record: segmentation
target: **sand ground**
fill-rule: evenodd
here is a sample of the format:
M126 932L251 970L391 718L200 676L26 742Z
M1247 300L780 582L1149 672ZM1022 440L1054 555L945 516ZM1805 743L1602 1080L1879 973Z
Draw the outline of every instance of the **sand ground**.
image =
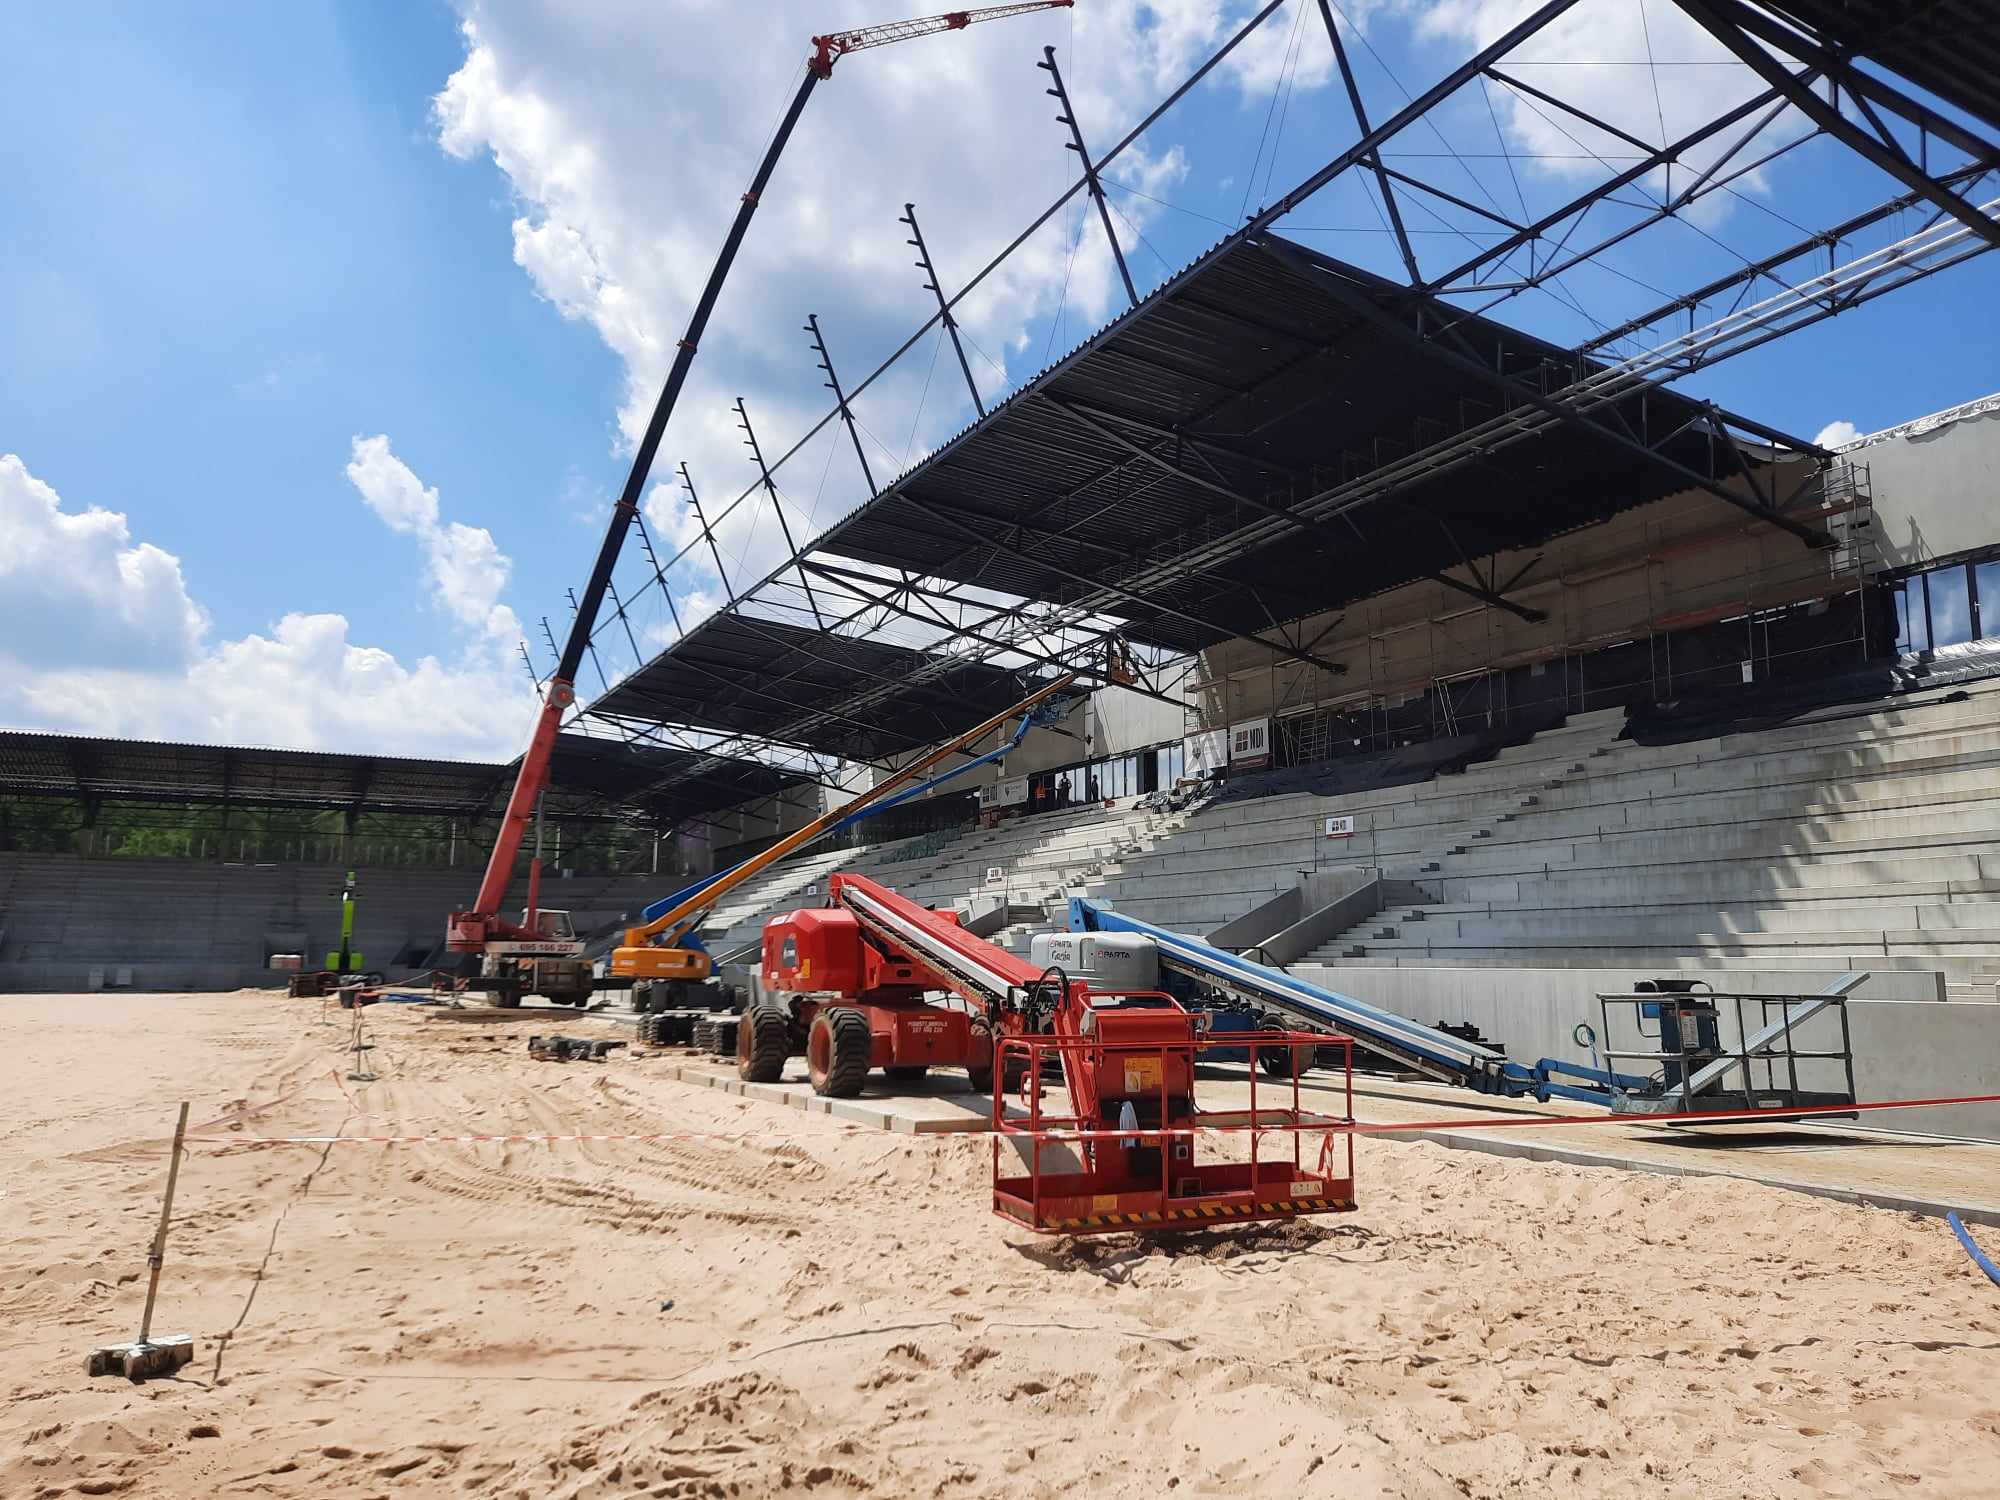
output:
M1939 1223L1718 1178L1683 1180L1474 1156L1423 1144L1363 1142L1355 1215L1154 1240L1041 1241L988 1215L984 1140L894 1136L674 1082L657 1062L621 1052L605 1065L531 1063L528 1030L629 1035L567 1014L503 1026L430 1019L410 1007L371 1011L380 1083L346 1083L345 1029L311 1002L244 996L0 997L8 1044L0 1059L0 1496L762 1496L1336 1495L1348 1497L2000 1495L2000 1299ZM157 1328L196 1336L199 1358L178 1379L139 1386L81 1373L87 1350L134 1332L175 1100L209 1128L186 1160ZM246 1135L690 1131L652 1143L245 1147Z

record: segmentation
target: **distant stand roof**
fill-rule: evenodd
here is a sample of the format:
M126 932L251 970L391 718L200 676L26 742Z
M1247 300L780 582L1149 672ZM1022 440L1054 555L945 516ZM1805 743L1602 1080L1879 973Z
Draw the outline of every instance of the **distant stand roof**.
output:
M714 616L592 703L592 713L648 721L671 721L735 733L753 734L848 758L877 761L946 739L1004 710L1027 695L1038 677L880 640L836 635L768 619L727 612ZM850 711L850 701L864 688L875 696L866 711Z
M193 745L0 730L0 795L231 805L244 808L350 811L469 819L492 814L503 805L517 765L256 748ZM663 826L809 783L813 778L762 763L667 747L637 746L567 733L559 737L552 761L557 814L623 809L638 812Z

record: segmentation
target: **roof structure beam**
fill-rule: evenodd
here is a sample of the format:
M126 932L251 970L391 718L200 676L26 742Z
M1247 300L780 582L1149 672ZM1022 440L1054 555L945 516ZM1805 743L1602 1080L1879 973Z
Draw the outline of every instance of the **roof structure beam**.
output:
M1042 61L1037 66L1049 73L1053 86L1044 92L1057 99L1059 107L1058 122L1068 126L1071 138L1067 148L1077 153L1085 182L1097 208L1101 223L1131 305L1138 306L1139 298L1120 243L1111 221L1109 206L1098 175L1098 169L1093 163L1056 61L1054 46L1045 46Z
M762 483L778 520L790 558L795 565L800 555L784 513L782 502L770 469L766 464L749 419L743 398L739 395L734 406L739 422L746 435L745 442L750 449ZM810 584L801 569L799 575L814 615L825 629L824 620ZM846 413L842 402L842 416Z
M933 293L937 301L938 315L952 344L972 401L980 419L985 417L986 409L969 365L956 320L951 311L922 232L918 224L913 203L906 203L904 216L898 221L907 224L912 236L907 242L916 249L918 256L916 264L925 276L925 288Z
M1890 200L1759 259L1604 332L1578 346L1579 353L1602 349L1678 313L1688 312L1724 292L1747 287L1790 262L1831 247L1926 200L1913 191ZM1936 179L1946 187L1974 183L1988 174L1989 169L1970 165ZM1853 304L1841 301L1840 308Z
M1830 49L1817 38L1779 22L1737 0L1702 0L1703 6L1728 23L1822 72L1858 99L1868 99L1898 115L1927 134L1938 137L1986 165L2000 170L2000 146L1933 110L1887 82L1854 67L1851 51Z
M1143 454L1154 464L1163 465L1180 477L1253 510L1318 536L1326 545L1343 549L1351 544L1348 537L1335 531L1330 524L1278 504L1250 497L1222 483L1205 480L1140 447L1112 425L1086 412L1080 405L1055 398L1044 392L1040 396L1115 444ZM1444 585L1534 623L1546 618L1545 614L1507 599L1491 589L1465 584L1441 572L1428 575Z
M1555 419L1588 428L1612 444L1636 456L1642 456L1686 482L1763 521L1787 531L1811 546L1824 547L1832 540L1825 533L1766 507L1727 488L1713 477L1676 460L1591 411L1556 402L1473 354L1457 326L1429 335L1419 326L1391 316L1336 275L1319 275L1316 284L1387 335L1435 360L1495 385L1516 405L1530 406ZM1316 269L1282 240L1268 239L1264 242L1278 255L1309 271Z
M819 357L819 366L826 374L825 386L834 392L836 404L849 436L869 494L874 494L876 486L866 454L858 433L858 428L833 366L816 314L809 314L805 330L809 333L812 346Z
M1373 172L1411 285L1421 285L1422 275L1388 175L1384 168L1378 147L1367 154L1366 162ZM1328 0L1318 0L1319 11L1340 72L1357 128L1365 136L1370 128L1366 112L1345 46L1341 38Z
M643 553L654 574L656 581L667 604L677 638L686 633L663 568L652 542L642 512L634 516L634 523L638 529ZM524 646L521 653L533 676L533 668ZM729 588L725 577L723 583L726 593ZM640 592L645 592L643 583Z
M960 636L1062 671L1078 671L1079 675L1098 676L1019 641L1004 640L983 634L981 627L1002 618L1023 618L1018 610L1002 610L973 626L952 623L941 611L930 605L930 600L942 598L950 602L950 597L931 590L910 590L911 597L926 605L927 612L920 613L907 605L895 603L893 592L878 596L883 607L914 621L937 624ZM850 588L861 592L866 575L814 561L808 565L825 576L837 578ZM1184 700L1173 698L1140 686L1128 685L1130 690L1175 707L1184 707ZM1100 645L1118 633L1114 628L1098 632L1094 645Z
M728 578L714 533L705 516L685 460L678 467L683 487L686 491L700 531L709 548L719 579L723 585L727 601L733 605L736 596Z
M1481 291L1477 283L1461 285L1464 278L1501 261L1518 250L1543 238L1553 228L1588 211L1592 206L1652 172L1672 162L1710 138L1725 131L1781 97L1780 91L1773 87L1749 99L1673 141L1658 147L1645 146L1646 156L1503 239L1481 249L1458 266L1422 285L1421 290L1428 293ZM1619 238L1635 233L1647 222L1655 222L1678 209L1662 208L1637 226L1629 227ZM1554 274L1545 269L1524 279L1516 289L1534 285Z
M594 632L587 637L585 642L590 658L600 680L601 687L605 690L609 691L609 681L595 647ZM579 603L573 587L564 590L574 616L579 610ZM545 631L548 626L544 620Z
M1129 600L1145 608L1169 615L1224 640L1237 637L1334 674L1345 674L1345 666L1296 649L1288 643L1273 642L1258 634L1244 634L1235 628L1117 583L1086 575L1049 560L1036 558L1035 563L1092 592L1104 591ZM981 536L949 513L938 511L926 502L905 494L904 500L939 524L985 546L999 546L993 539Z
M1467 583L1440 570L1427 576L1432 580L1462 594L1513 615L1529 623L1541 623L1549 617L1545 611L1523 605L1506 597L1504 593L1484 582ZM1477 571L1467 560L1466 567L1478 577Z
M1546 0L1531 13L1413 99L1293 188L1255 213L1231 239L1244 240L1254 238L1340 176L1427 114L1519 45L1575 7L1579 0Z
M1936 182L1900 146L1886 130L1878 137L1858 127L1749 34L1767 35L1773 28L1734 0L1674 0L1677 5L1821 129L1996 246L2000 246L2000 226ZM1786 28L1777 28L1777 44L1806 62L1808 72L1823 72L1859 99L1873 100L1929 134L1936 134L1987 165L2000 165L2000 150L1950 123L1891 87L1855 70L1849 63Z

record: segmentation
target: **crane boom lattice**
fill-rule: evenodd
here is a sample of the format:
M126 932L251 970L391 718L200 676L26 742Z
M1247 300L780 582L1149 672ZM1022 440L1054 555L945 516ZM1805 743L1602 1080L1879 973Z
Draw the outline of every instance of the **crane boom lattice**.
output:
M1039 11L1071 7L1075 0L1027 0L1027 2L948 12L921 18L892 22L812 38L815 49L810 65L817 77L826 78L838 58L852 52L951 30L960 30L977 23Z

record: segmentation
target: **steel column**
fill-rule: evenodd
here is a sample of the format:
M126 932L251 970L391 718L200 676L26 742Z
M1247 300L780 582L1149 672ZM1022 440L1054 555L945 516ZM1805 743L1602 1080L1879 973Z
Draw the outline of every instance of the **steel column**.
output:
M1067 147L1078 154L1085 183L1097 207L1101 222L1131 304L1137 307L1139 299L1118 238L1112 224L1107 200L1098 177L1098 170L1093 164L1055 59L1054 46L1045 46L1043 61L1036 65L1050 74L1054 86L1044 91L1058 100L1059 107L1058 122L1068 126L1072 138Z
M908 225L912 237L906 242L916 249L918 256L916 264L925 276L925 288L933 292L937 302L938 314L950 339L978 416L984 418L986 410L968 361L955 319L941 287L941 283L917 220L913 203L905 203L905 215L898 220Z

